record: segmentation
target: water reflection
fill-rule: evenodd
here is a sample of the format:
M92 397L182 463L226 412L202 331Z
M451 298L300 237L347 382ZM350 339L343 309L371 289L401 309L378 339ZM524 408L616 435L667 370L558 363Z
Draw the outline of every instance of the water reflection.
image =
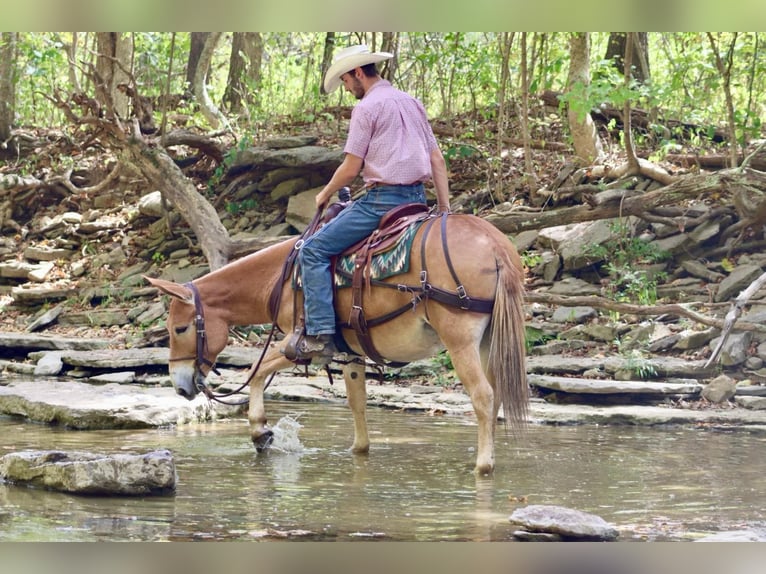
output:
M78 496L0 485L0 540L251 540L279 538L322 540L510 540L513 534L507 518L515 508L528 504L556 504L598 514L621 529L624 539L689 539L700 533L758 525L765 521L761 494L766 486L766 460L759 456L765 438L743 432L724 434L698 429L578 426L562 427L533 426L521 442L498 432L496 473L490 480L473 476L476 430L470 422L456 417L433 417L372 409L369 414L372 444L369 457L348 453L352 430L351 415L343 405L270 403L268 407L272 421L288 416L300 422L300 447L257 455L249 441L244 419L155 430L69 431L0 417L0 453L27 448L142 452L165 447L173 452L180 480L174 497L119 498Z

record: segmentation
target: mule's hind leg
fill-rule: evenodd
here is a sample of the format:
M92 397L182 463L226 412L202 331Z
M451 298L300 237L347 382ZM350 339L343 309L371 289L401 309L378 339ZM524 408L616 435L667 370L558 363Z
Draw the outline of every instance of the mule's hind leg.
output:
M273 432L268 426L264 403L264 393L266 380L271 373L291 366L292 364L278 349L274 348L267 353L258 369L258 373L253 376L254 364L247 376L251 378L248 413L249 426L251 439L257 451L262 452L270 445L273 439Z
M369 439L366 415L366 403L367 397L366 393L365 370L365 365L362 363L349 363L343 367L343 372L347 395L348 404L353 414L354 426L354 440L350 450L354 453L367 453L369 450Z
M474 341L465 341L459 342L445 342L457 375L470 398L477 419L478 435L477 455L475 472L480 475L490 475L494 469L494 434L497 411L493 387L484 372L478 346Z

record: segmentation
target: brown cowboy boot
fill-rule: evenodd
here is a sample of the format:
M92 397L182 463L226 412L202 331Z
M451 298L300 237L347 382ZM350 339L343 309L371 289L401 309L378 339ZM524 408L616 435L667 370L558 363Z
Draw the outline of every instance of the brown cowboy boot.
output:
M330 334L318 335L306 335L302 328L298 328L294 332L285 346L284 351L285 357L298 364L306 364L312 362L323 364L329 363L337 352L337 349L333 340L334 336Z

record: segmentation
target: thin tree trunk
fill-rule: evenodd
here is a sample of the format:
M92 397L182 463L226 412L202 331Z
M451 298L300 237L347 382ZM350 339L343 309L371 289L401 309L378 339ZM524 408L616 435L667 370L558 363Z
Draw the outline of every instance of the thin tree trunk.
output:
M18 33L14 32L1 32L0 37L0 155L5 155L8 149L8 143L11 139L11 132L15 110L15 84L13 75L16 68L16 49Z
M576 155L584 165L590 165L599 160L603 156L603 152L596 128L589 112L579 113L574 106L568 105L568 121L573 140ZM589 60L590 48L589 33L573 33L570 37L570 66L567 81L567 91L571 92L576 89L584 89L590 82Z
M194 79L194 94L200 107L201 112L213 129L217 129L222 123L228 127L228 123L223 115L210 98L207 89L206 80L211 64L215 48L222 35L222 32L214 32L209 34L199 60Z
M731 89L731 72L733 64L733 57L737 36L736 31L733 35L733 38L725 57L725 62L721 54L718 43L709 31L707 36L711 45L715 59L716 66L721 76L723 83L727 115L727 129L730 141L729 153L730 155L730 167L736 167L739 153L739 148L736 136L736 128L733 101Z
M510 72L510 53L515 33L511 32L503 32L500 36L501 70L498 89L497 133L496 158L499 158L496 168L490 175L491 189L494 189L493 197L503 199L502 160L505 136L505 128L507 112L507 87L509 82Z
M234 32L233 36L227 85L223 98L224 103L229 111L236 114L242 112L244 104L250 104L256 100L255 95L259 87L261 70L262 40L260 32Z
M96 68L102 83L100 90L96 89L96 96L101 104L113 110L120 119L128 119L130 99L125 90L120 90L118 86L122 84L128 85L130 81L130 57L132 49L132 42L129 35L116 32L97 33L98 56L96 62Z
M623 108L623 124L624 144L626 152L628 167L628 171L626 175L634 175L640 173L640 166L635 151L633 142L631 118L631 102L629 97L626 97ZM628 33L625 45L624 68L624 87L626 94L629 89L631 81L631 72L633 56L633 43L634 45L633 33Z
M527 42L527 33L522 31L521 38L521 50L522 54L521 63L521 77L522 109L520 117L524 144L525 170L525 177L527 184L532 192L535 192L537 188L537 180L534 168L530 143L530 136L528 120L529 112L529 94Z
M193 94L193 89L196 73L199 63L200 57L210 32L191 32L190 37L190 48L186 70L186 85L185 92L190 98Z
M66 50L68 62L68 75L70 84L74 93L81 93L82 91L77 74L77 69L76 65L77 57L77 52L78 32L72 32L71 43L66 45Z
M336 39L334 32L327 32L325 36L323 54L321 65L320 93L323 95L327 95L324 86L324 81L325 75L332 62L335 47Z

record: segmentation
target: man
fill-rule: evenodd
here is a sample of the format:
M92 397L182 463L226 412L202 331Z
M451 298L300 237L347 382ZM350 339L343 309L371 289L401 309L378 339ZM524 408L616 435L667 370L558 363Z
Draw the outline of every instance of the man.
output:
M333 298L331 258L369 235L378 225L382 216L391 209L401 204L426 201L423 183L432 179L436 190L438 211L449 211L449 189L446 165L422 105L417 99L396 89L379 75L375 65L394 56L386 52L371 52L366 45L357 45L342 50L334 59L324 78L325 91L329 94L341 84L360 101L352 111L344 159L327 184L316 197L317 209L323 207L340 188L350 185L361 171L366 193L305 241L298 254L304 298L305 332L294 334L286 347L286 356L295 360L317 359L321 362L329 362L336 350L333 340L336 326Z

